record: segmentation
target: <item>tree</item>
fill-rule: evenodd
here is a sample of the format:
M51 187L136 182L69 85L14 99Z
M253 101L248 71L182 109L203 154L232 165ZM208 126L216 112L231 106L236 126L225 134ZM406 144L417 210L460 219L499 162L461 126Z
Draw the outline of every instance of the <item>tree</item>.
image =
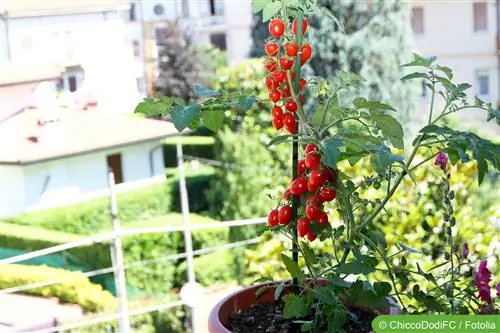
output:
M194 46L192 36L188 30L180 30L176 22L169 22L166 28L157 30L158 62L158 76L155 83L155 91L157 96L179 97L188 102L194 98L193 87L201 83L203 64L201 54Z
M313 47L313 56L309 64L312 74L327 77L331 77L337 74L340 70L344 70L361 75L366 80L361 92L356 92L372 99L389 101L400 109L402 114L408 114L412 107L412 100L411 95L414 85L400 81L402 71L400 65L408 61L411 57L412 32L410 22L410 7L409 2L402 0L387 1L383 0L362 1L350 0L318 0L320 6L338 19L340 26L327 15L315 15L309 23L310 28L308 38ZM267 25L260 20L254 26L252 55L263 56L262 46L267 35Z

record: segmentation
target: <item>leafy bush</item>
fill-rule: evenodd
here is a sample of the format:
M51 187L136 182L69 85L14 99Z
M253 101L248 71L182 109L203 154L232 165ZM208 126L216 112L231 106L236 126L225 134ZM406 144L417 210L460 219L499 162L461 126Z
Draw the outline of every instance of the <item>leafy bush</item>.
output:
M183 151L183 155L189 155L209 159L214 159L214 151L215 139L210 136L182 136L181 139ZM169 138L163 141L163 146L164 162L166 168L177 167L177 152L176 148L177 138Z
M219 283L234 280L235 278L233 272L227 267L230 267L233 259L231 253L228 251L219 251L195 257L194 262L195 274L197 282L205 286L208 286ZM187 261L183 260L177 267L176 278L176 285L181 286L187 281Z
M48 297L56 297L62 302L70 303L79 305L86 311L92 312L112 310L116 303L115 298L107 291L103 290L100 285L91 283L88 279L79 272L72 272L62 269L58 269L45 266L30 266L24 265L11 264L7 265L0 265L0 284L4 289L55 279L66 280L58 284L48 286L29 289L22 292L27 294Z
M19 216L6 219L6 221L14 224L33 225L39 226L48 229L86 235L94 234L98 230L111 229L109 206L109 199L104 197L73 205L60 207L41 211L26 213ZM171 195L170 193L171 183L162 183L124 193L117 194L117 199L119 210L118 218L123 223L139 219L146 219L154 216L167 214L170 210Z

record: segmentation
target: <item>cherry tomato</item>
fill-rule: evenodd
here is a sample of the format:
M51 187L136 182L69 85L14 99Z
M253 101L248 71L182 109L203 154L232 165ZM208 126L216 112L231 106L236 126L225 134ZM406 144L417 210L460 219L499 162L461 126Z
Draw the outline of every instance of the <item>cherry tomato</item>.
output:
M321 206L323 204L323 200L319 195L313 194L309 196L309 197L306 201L306 205L313 204L318 205L316 206Z
M270 90L275 88L275 86L274 82L271 77L266 77L265 81L266 87L267 87L269 91Z
M309 143L311 144L307 144L305 149L305 153L306 155L312 152L318 151L317 150L317 145L315 144Z
M290 188L290 192L294 195L300 196L307 191L307 182L305 178L301 176L298 176L291 184Z
M321 163L321 159L320 155L316 152L312 152L308 154L307 154L305 159L305 163L306 165L309 169L313 169L317 168L320 164Z
M295 43L287 43L285 46L285 50L287 55L291 57L293 57L297 55L298 51L298 45Z
M301 217L297 222L297 232L299 236L299 237L303 237L309 233L310 231L310 220L304 217Z
M269 60L265 65L266 70L270 72L274 72L276 69L277 65L275 61L273 60Z
M286 110L290 112L296 112L298 107L296 102L294 100L290 99L285 105Z
M302 175L307 169L306 165L305 164L305 160L303 159L299 159L298 162L297 169L298 175Z
M279 45L276 43L272 42L268 42L265 46L265 52L268 56L273 57L279 54Z
M271 20L268 27L270 35L271 35L274 37L280 37L283 35L285 28L285 26L282 20L278 18L276 19Z
M312 49L310 45L308 44L302 47L301 61L305 63L308 59L309 60L312 54Z
M284 124L282 119L278 119L274 118L272 121L273 127L277 130L279 131L282 127L283 129Z
M276 85L278 85L282 82L286 80L286 75L284 71L275 71L273 74L273 80Z
M317 237L317 235L315 233L311 232L310 231L307 235L307 239L311 242L313 242Z
M290 201L292 198L292 194L288 188L284 193L283 196L284 199L288 201Z
M269 92L269 99L273 102L275 103L279 101L281 97L281 95L277 90L273 90Z
M270 227L274 227L278 225L279 221L278 220L278 211L279 210L275 209L271 211L268 216L268 224Z
M308 191L311 192L317 192L321 185L316 184L312 182L311 182L310 178L307 183Z
M331 201L335 199L336 195L336 190L334 189L328 189L330 188L323 187L322 189L321 187L320 194L321 198L325 201Z
M318 206L316 205L307 205L306 208L306 216L311 220L315 220L320 211Z
M297 20L296 18L293 22L292 27L292 32L295 36L297 34L298 24ZM306 31L308 26L308 23L306 19L303 19L302 28L302 34L305 34Z
M329 167L327 167L323 169L324 174L326 181L330 182L334 182L336 180L337 176L334 170L333 170Z
M300 85L300 90L303 90L305 87L307 83L307 81L305 79L301 78L299 83Z
M283 98L287 98L291 97L291 93L290 88L287 84L282 90Z
M289 113L287 113L283 115L283 120L284 124L287 128L290 127L290 128L295 127L296 121L294 115Z
M289 206L284 206L280 208L278 214L278 220L279 224L284 225L288 225L290 222L292 218L292 208Z
M321 211L318 215L316 219L319 224L324 225L329 225L328 218L327 214L325 212Z
M273 119L282 119L283 115L283 111L281 107L277 106L274 106L272 109L272 115Z
M286 58L280 58L279 63L280 61L281 68L285 70L289 70L293 65L294 64L293 60Z
M324 182L325 180L323 172L320 168L316 168L311 171L311 172L309 180L310 181L312 185L317 185L321 186Z

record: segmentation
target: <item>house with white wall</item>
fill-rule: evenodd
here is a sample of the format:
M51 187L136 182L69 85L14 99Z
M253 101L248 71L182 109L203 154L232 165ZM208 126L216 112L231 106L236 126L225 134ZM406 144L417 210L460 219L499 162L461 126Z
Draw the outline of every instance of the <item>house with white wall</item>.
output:
M247 58L251 47L251 31L252 21L251 0L246 1L236 0L130 0L131 7L129 15L128 32L129 43L134 46L136 59L135 69L140 71L141 63L147 66L142 68L144 76L143 86L151 90L152 82L154 78L153 69L157 55L156 40L157 35L161 35L160 30L166 27L166 21L178 21L181 28L192 30L194 42L198 45L203 46L213 45L227 52L229 64L235 64Z
M412 0L412 24L417 52L425 56L437 56L441 64L451 67L454 71L454 79L459 82L469 82L473 87L470 93L471 99L474 95L484 100L500 106L500 6L498 0L437 1L422 0ZM476 120L478 116L484 122L484 114L472 111L465 115L465 119ZM429 105L430 92L422 85L422 100L425 105Z
M30 64L35 63L39 66L63 66L64 70L57 84L58 90L71 92L82 91L97 97L101 105L107 105L108 110L132 111L139 98L136 73L133 68L133 47L126 42L126 25L130 4L128 0L89 0L67 1L39 0L0 0L0 61Z
M161 141L166 137L176 135L177 131L171 123L162 121L148 119L132 114L124 114L95 110L76 110L65 108L52 109L29 109L0 122L0 218L16 215L25 212L80 202L93 198L108 195L108 170L113 170L117 191L126 191L165 180L163 152Z

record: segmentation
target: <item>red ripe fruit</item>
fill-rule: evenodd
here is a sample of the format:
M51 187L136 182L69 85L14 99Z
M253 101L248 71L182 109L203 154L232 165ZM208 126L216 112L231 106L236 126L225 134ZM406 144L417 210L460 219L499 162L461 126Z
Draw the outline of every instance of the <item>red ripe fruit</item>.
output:
M299 176L292 182L290 188L290 192L294 195L300 196L306 192L307 190L307 182L304 177L300 176Z
M307 183L308 191L311 192L317 192L321 185L316 184L312 183L310 179L309 180Z
M280 208L278 214L278 220L279 224L284 225L288 225L290 222L292 218L292 208L289 206L284 206Z
M295 101L290 99L285 105L286 110L290 112L296 112L298 107L296 102Z
M312 185L320 186L324 183L325 179L322 170L319 168L314 168L311 172L309 179L309 183L310 181Z
M291 93L290 88L287 84L283 89L282 92L283 98L287 98L291 97Z
M312 49L310 45L309 44L302 46L301 62L307 62L310 58L312 54Z
M318 206L321 206L323 204L323 200L322 199L319 195L313 194L309 196L309 197L306 201L306 205L309 205L314 204Z
M274 37L279 37L283 35L285 28L285 26L282 20L280 19L275 19L271 20L268 27L270 35L271 35Z
M296 122L295 118L293 114L288 113L283 115L283 121L284 125L288 128L293 128L294 130Z
M315 233L311 232L310 231L307 235L307 239L311 242L313 242L317 237L317 235Z
M335 189L331 189L325 187L321 188L321 189L319 194L324 201L331 201L335 199L336 195L336 191Z
M293 22L292 27L292 32L295 36L297 33L298 27L298 23L296 18ZM302 34L305 34L306 31L308 26L308 23L306 19L303 19L302 27Z
M319 166L321 162L321 158L319 154L315 152L310 152L312 153L307 154L305 159L305 163L306 167L310 169L314 169L318 167Z
M317 145L315 144L309 143L311 144L307 144L305 149L305 153L306 155L312 152L318 151L317 150Z
M295 72L291 72L291 80L294 81L295 79Z
M269 99L273 102L275 103L279 101L281 97L281 95L277 90L273 90L269 92Z
M276 69L277 65L275 61L273 60L269 60L271 61L268 61L265 65L266 70L270 72L274 72Z
M282 127L283 129L284 124L282 119L278 119L274 118L272 121L273 127L277 130L279 131Z
M298 131L297 130L295 126L296 125L288 125L290 126L285 125L286 128L289 134L293 135L294 134Z
M293 57L297 55L298 51L298 45L295 43L287 43L285 46L285 50L287 55L291 57Z
M272 109L272 115L273 119L282 119L283 115L283 111L281 107L277 106L274 106Z
M274 227L278 225L279 221L278 220L278 211L277 209L273 209L268 215L268 224L270 227Z
M301 93L301 95L299 95L299 101L301 105L302 105L304 101L304 97Z
M289 189L288 189L284 192L283 197L286 201L290 201L292 198L292 194Z
M281 68L284 70L288 70L292 67L294 63L293 60L286 58L280 58L279 63L280 61Z
M305 79L301 78L299 84L300 82L300 90L303 90L305 87L307 83L307 81Z
M303 237L307 235L310 231L310 222L307 218L303 217L297 221L297 232L299 236L299 237Z
M266 86L268 89L269 90L274 89L275 85L271 77L266 77L265 82Z
M282 82L286 80L286 76L285 72L281 71L275 71L273 74L273 80L276 85L278 85Z
M298 175L302 175L307 169L306 165L305 164L305 160L303 159L299 159L298 162L297 169Z
M324 225L329 225L328 218L327 214L325 212L321 211L320 211L316 219L319 224Z
M323 171L325 179L328 182L333 182L336 180L337 176L335 172L329 167L325 168L324 167Z
M276 43L272 42L268 42L265 46L265 52L268 56L273 57L279 54L279 45Z

